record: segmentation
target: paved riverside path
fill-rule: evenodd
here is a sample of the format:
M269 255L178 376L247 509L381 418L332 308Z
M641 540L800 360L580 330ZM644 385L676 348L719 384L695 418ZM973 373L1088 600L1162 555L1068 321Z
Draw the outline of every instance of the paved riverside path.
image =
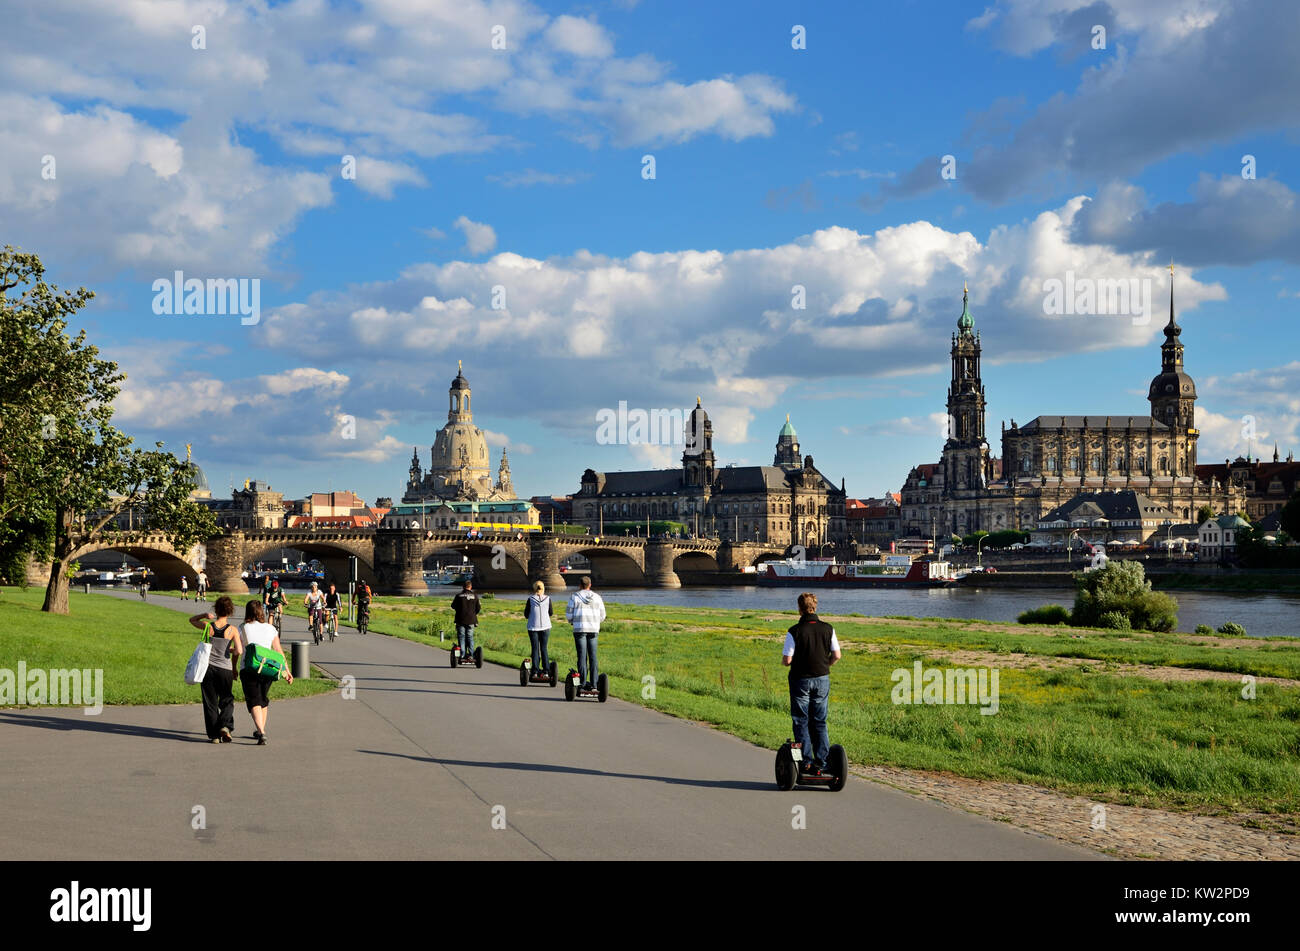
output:
M311 647L313 663L337 677L356 677L356 700L336 693L292 700L271 700L267 747L255 747L245 706L236 705L236 742L217 746L206 742L197 687L193 705L105 707L99 716L85 716L79 707L0 710L0 858L45 859L303 858L432 859L724 859L845 858L903 859L1077 859L1099 855L853 777L840 794L812 787L780 793L773 782L773 753L717 731L621 701L565 703L561 687L519 686L517 669L490 664L451 670L446 651L383 635L360 636L347 627L336 642ZM302 619L285 616L285 639L309 638ZM150 602L195 614L195 603L151 595ZM792 829L792 806L806 808L806 829ZM207 829L191 828L196 806L202 806ZM493 829L495 807L503 807L506 829ZM556 626L552 638L569 638L569 628Z

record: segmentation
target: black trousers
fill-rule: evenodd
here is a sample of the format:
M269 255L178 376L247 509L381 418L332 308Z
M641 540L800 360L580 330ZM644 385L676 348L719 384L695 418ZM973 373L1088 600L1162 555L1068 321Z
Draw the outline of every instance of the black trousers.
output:
M206 731L209 739L219 738L223 727L234 733L234 725L233 670L215 668L210 666L201 684L201 690Z

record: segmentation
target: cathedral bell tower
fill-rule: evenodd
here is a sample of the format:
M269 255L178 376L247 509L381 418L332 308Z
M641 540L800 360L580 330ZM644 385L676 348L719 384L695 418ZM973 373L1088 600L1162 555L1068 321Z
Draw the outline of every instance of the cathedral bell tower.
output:
M686 487L707 488L711 486L714 478L715 460L712 445L712 425L697 396L697 406L690 412L685 425L685 448L683 454L683 468Z
M973 328L973 317L969 312L968 291L964 284L962 313L958 321L958 331L952 337L952 373L947 402L949 433L943 451L946 485L949 490L976 490L984 487L989 457L989 449L985 437L985 399L980 370L981 345L979 334Z
M1195 428L1194 409L1196 394L1194 381L1184 370L1184 347L1180 339L1182 330L1175 320L1173 285L1174 266L1170 264L1171 279L1169 319L1164 329L1165 341L1161 347L1161 372L1150 382L1149 397L1153 418L1170 426L1172 442L1167 455L1157 449L1157 454L1168 466L1167 472L1162 470L1160 462L1156 463L1156 473L1178 476L1192 476L1196 463L1196 443L1199 433Z

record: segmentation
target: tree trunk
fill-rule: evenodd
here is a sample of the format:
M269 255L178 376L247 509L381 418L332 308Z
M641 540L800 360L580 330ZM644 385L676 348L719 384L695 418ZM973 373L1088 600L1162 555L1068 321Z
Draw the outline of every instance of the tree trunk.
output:
M46 591L42 611L65 615L69 613L69 594L70 578L67 563L63 558L57 557L50 564L50 578Z
M42 609L43 612L67 615L69 611L69 589L70 583L69 560L73 552L72 530L73 526L72 513L68 511L58 511L56 518L56 528L52 560L50 566L50 576Z

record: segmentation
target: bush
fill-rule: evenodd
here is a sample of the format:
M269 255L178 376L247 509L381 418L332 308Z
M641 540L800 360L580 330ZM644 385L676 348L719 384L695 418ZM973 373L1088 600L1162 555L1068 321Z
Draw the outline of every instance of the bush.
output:
M1200 624L1195 628L1194 632L1196 635L1205 636L1213 635L1215 633L1214 629L1209 626L1204 624Z
M1247 633L1245 627L1235 622L1227 621L1218 629L1218 633L1224 636L1235 637L1244 637Z
M1117 630L1132 630L1132 625L1128 614L1122 610L1112 610L1102 614L1099 619L1099 626L1103 628Z
M1061 605L1050 604L1037 608L1027 610L1019 614L1017 619L1018 623L1023 624L1064 625L1070 623L1071 619L1070 611Z
M1173 631L1177 623L1177 603L1170 595L1152 590L1140 561L1113 561L1103 569L1076 574L1077 594L1070 622L1077 626L1114 628L1114 624L1106 624L1102 617L1117 612L1123 613L1130 623L1128 629L1161 632Z

